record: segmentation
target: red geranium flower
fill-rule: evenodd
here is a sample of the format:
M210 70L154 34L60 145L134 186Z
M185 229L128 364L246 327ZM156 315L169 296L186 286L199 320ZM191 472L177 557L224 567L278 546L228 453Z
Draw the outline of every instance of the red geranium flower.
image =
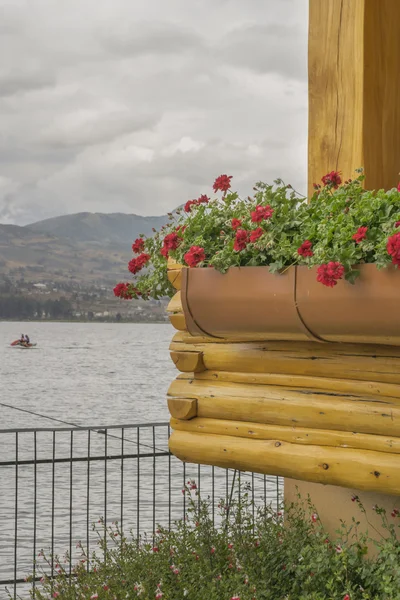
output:
M178 247L181 241L181 239L175 232L171 233L166 236L165 237L163 242L165 247L169 250L176 250Z
M240 251L246 248L247 245L249 241L249 232L246 232L248 231L242 229L238 229L236 233L235 241L234 246L234 250L239 252Z
M256 211L251 212L251 218L252 222L254 222L258 223L264 220L271 218L272 215L274 211L270 206L270 205L265 206L258 205L255 210Z
M242 221L236 218L233 218L231 222L232 228L235 230L239 228L241 226L242 222Z
M216 178L213 187L214 192L216 192L219 190L225 193L231 186L231 182L232 176L228 176L224 174Z
M334 189L337 189L342 182L342 180L340 176L340 172L336 171L332 171L321 178L322 181L325 186L331 185Z
M144 250L144 240L141 238L137 238L133 244L132 245L132 251L136 254L138 254Z
M327 264L324 264L318 267L317 274L317 281L329 287L333 287L337 284L337 280L342 279L345 271L344 266L339 262L334 262L332 261Z
M168 258L169 252L171 250L176 250L181 242L182 238L178 236L177 232L173 232L164 237L163 246L160 252L166 258Z
M151 258L150 254L143 253L140 255L135 259L133 259L129 262L128 267L129 271L133 274L135 274L141 270L147 263Z
M397 191L399 191L400 193L400 182L399 182L397 187Z
M392 263L396 265L400 266L400 233L396 233L388 238L387 245L387 251L390 256L392 256Z
M184 259L186 263L190 267L196 267L200 262L204 261L206 257L205 253L204 248L197 246L192 246L188 252L184 255Z
M368 229L368 227L359 227L357 231L352 237L352 239L358 244L362 242L360 241L365 240Z
M254 243L257 240L263 235L264 231L261 227L258 227L250 233L250 242Z
M400 221L397 221L395 224L396 229L397 228L400 227Z
M210 199L209 200L208 196L203 194L197 200L197 204L208 203Z
M115 296L124 299L131 299L131 297L129 293L129 283L118 283L115 287L113 291Z
M185 205L184 207L184 211L188 213L191 212L192 206L197 204L196 200L188 200Z
M313 255L313 251L311 250L312 246L312 242L309 240L305 240L298 249L297 251L300 256L307 257L312 257Z

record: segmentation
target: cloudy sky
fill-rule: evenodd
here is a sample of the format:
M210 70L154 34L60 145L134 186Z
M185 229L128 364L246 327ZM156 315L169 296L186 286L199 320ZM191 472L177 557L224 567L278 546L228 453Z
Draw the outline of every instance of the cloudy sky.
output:
M307 97L306 67L308 0L101 0L0 0L0 222L22 224L57 215L83 211L136 213L143 215L159 215L202 193L210 193L213 179L221 173L233 174L234 188L246 195L256 180L271 181L279 176L302 191L306 189Z

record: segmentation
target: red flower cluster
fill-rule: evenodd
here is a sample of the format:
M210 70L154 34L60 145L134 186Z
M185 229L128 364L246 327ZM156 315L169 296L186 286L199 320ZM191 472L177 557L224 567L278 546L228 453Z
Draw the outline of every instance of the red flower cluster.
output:
M151 258L150 254L142 253L135 259L133 259L129 262L128 267L129 271L133 274L135 274L139 272L147 263Z
M204 248L197 246L192 246L188 252L184 255L184 259L186 263L189 267L196 267L200 262L204 261L206 257L205 253Z
M344 266L339 262L334 262L332 261L327 264L319 265L317 272L317 281L328 287L334 287L337 283L338 280L342 279L345 271Z
M203 194L196 200L191 200L187 201L184 207L184 211L188 213L191 212L192 207L195 206L202 204L205 204L209 202L209 198L205 195Z
M241 226L242 222L242 221L236 218L233 218L231 222L231 225L234 230L238 229Z
M136 254L138 254L144 251L144 240L141 238L137 238L133 244L132 245L132 251Z
M400 266L400 233L396 233L388 238L387 245L387 251L390 256L392 256L392 263L396 265Z
M182 240L182 238L175 232L173 232L164 237L163 246L160 252L166 258L168 258L169 252L171 250L176 250Z
M263 235L264 231L261 227L258 227L250 233L250 242L254 243L257 240Z
M397 187L397 191L399 191L400 193L400 182L399 182Z
M352 237L352 239L358 244L362 242L360 241L365 240L368 229L368 227L359 227L357 231Z
M118 283L113 290L115 296L124 299L131 299L131 297L129 293L129 283Z
M254 222L258 223L264 220L271 218L274 212L274 210L268 205L264 207L265 206L258 205L255 210L256 211L251 212L251 218L252 222Z
M231 186L231 182L232 176L228 176L224 174L216 178L213 187L214 192L216 192L219 190L226 193Z
M240 251L245 249L249 241L249 232L247 231L242 229L238 229L236 233L236 235L234 245L234 250L239 252Z
M312 257L313 255L313 251L311 250L312 246L312 242L309 240L305 240L298 249L297 251L300 256L307 257Z
M336 189L339 187L342 182L342 180L340 176L340 172L336 171L331 171L331 172L322 177L321 181L323 182L324 186L328 186L329 185Z

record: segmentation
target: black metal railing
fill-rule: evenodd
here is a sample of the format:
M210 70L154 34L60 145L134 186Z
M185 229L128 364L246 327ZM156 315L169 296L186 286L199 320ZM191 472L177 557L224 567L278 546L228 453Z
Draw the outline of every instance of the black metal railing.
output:
M40 575L36 571L36 559L42 548L51 558L48 575L52 577L55 573L54 557L68 552L70 556L78 558L76 544L80 542L90 549L95 547L98 538L91 525L102 518L108 524L118 520L121 530L130 531L137 537L154 532L158 524L170 528L174 521L184 516L186 509L186 496L181 492L186 481L195 479L202 496L210 496L213 518L217 515L216 506L221 498L228 500L235 486L248 481L254 502L278 506L281 500L282 487L278 478L246 473L236 474L231 470L182 463L168 452L169 423L147 423L98 427L72 427L0 430L0 599L8 597L7 588L12 598L29 597L29 589L34 589ZM24 579L29 575L33 581L28 585Z

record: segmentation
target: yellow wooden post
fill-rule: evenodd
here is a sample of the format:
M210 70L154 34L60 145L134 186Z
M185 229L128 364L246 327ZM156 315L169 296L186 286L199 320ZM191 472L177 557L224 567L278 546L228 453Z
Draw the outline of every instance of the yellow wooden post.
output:
M391 188L398 184L400 169L400 40L398 25L400 21L400 1L394 0L310 0L309 23L309 156L308 177L310 194L314 182L319 182L322 175L333 170L341 170L345 179L353 177L355 169L364 167L366 178L365 184L368 189Z
M400 19L400 0L310 0L309 23L309 163L308 167L309 193L313 193L313 183L320 181L322 175L333 170L341 170L344 179L353 177L355 168L364 167L366 189L395 188L400 178L400 36L398 30ZM355 509L350 500L352 494L359 494L363 500L370 517L374 521L373 505L378 504L390 511L400 502L399 498L337 487L285 479L285 500L296 500L297 488L302 495L310 494L324 523L332 530L336 530L342 517L350 520Z

